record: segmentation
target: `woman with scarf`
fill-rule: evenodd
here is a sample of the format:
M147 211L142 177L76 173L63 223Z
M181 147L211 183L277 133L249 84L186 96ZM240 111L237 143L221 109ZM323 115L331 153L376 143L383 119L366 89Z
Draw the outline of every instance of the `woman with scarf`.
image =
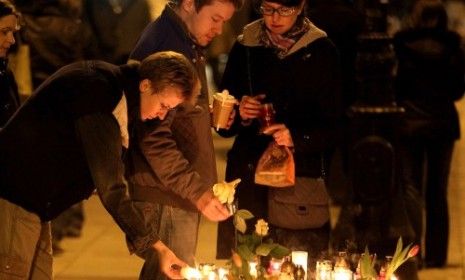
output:
M19 28L19 14L11 3L6 0L0 0L0 128L2 128L17 109L19 107L20 103L17 86L13 74L7 67L7 54L11 46L15 44L14 34Z
M342 115L340 64L337 50L324 31L315 26L303 13L306 0L273 0L258 2L261 18L245 26L230 52L220 89L226 89L240 101L239 111L230 130L218 131L224 137L236 136L234 143L227 156L226 181L238 178L242 180L236 190L238 209L247 209L253 213L256 219L263 218L268 221L268 195L275 196L281 191L286 192L285 196L292 196L294 191L302 194L295 206L296 214L308 215L310 225L313 214L308 212L312 207L318 205L323 209L313 226L304 225L288 228L272 224L274 240L293 250L304 250L309 252L309 257L316 257L328 248L329 230L328 198L325 188L324 181L330 155L337 142L338 130ZM257 162L271 141L290 148L294 153L296 177L296 186L282 190L278 190L254 183L254 176ZM219 224L217 258L227 258L234 247L234 231L231 219ZM275 111L275 123L260 133L260 109L264 103L272 103ZM247 227L253 231L253 223ZM317 197L307 193L318 193Z

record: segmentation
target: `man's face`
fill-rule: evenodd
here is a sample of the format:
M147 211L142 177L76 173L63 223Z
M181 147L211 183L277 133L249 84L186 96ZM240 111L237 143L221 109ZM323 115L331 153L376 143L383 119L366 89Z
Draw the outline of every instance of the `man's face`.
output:
M215 0L209 5L204 6L197 12L194 4L192 0L186 0L183 4L188 13L185 22L190 32L194 37L197 43L202 46L206 46L211 42L213 38L222 33L222 29L225 22L231 18L235 11L235 7L231 2L223 0Z
M149 80L145 79L146 80L141 81L140 86L141 99L140 100L140 114L143 121L154 119L158 119L163 120L166 116L170 110L174 109L180 104L185 101L182 95L181 89L176 86L167 86L159 92L155 92L152 88ZM193 96L199 96L201 87L200 80L198 79L193 89Z
M162 120L164 119L169 111L177 106L185 100L182 97L181 88L173 86L168 86L159 92L156 92L152 89L150 81L145 78L140 84L140 90L141 94L140 103L140 111L141 119L144 121L158 118Z

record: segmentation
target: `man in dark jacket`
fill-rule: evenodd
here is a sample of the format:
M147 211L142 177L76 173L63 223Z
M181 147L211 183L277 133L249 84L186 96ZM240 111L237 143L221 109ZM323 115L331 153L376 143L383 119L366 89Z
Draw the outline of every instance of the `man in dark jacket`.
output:
M14 275L18 279L52 279L52 253L50 237L50 221L72 205L90 196L95 188L104 206L125 233L134 252L141 254L146 251L155 250L162 261L160 269L171 278L181 278L170 266L174 265L185 265L159 239L151 224L157 220L146 216L146 210L152 206L141 201L131 201L127 195L127 184L125 180L122 158L124 147L129 148L127 125L138 119L148 122L164 119L168 112L200 90L195 69L183 55L173 52L161 52L150 56L138 64L117 66L100 61L86 61L72 64L60 69L41 85L0 132L0 245L0 279L9 279Z
M128 157L128 168L136 171L147 170L127 176L135 186L131 195L135 199L144 198L154 202L154 207L160 211L163 223L158 225L161 239L179 256L193 266L199 221L199 211L211 221L225 220L229 215L226 209L213 195L212 186L217 180L215 157L211 132L211 123L208 105L208 88L206 80L205 67L206 60L203 49L216 36L222 32L223 24L232 17L234 11L242 5L243 0L179 0L171 1L165 8L160 17L146 27L130 57L139 60L156 51L171 50L182 53L192 61L196 68L201 81L202 90L196 105L184 104L177 110L176 115L169 116L158 126L142 125L138 126L135 141L139 143ZM155 279L163 275L151 269L157 257L153 255L145 256L146 262L141 274L142 279ZM187 199L191 194L195 199Z

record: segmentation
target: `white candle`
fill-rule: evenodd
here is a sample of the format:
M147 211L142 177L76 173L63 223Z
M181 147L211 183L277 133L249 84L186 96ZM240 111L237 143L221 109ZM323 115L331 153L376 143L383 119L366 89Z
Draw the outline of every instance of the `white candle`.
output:
M292 261L296 266L298 265L302 266L305 272L305 280L307 277L307 266L308 252L304 251L292 251L291 255Z
M227 269L223 268L218 268L218 274L219 280L223 280L226 276L229 273Z
M252 277L256 278L258 275L257 266L257 262L249 262L249 272Z
M183 278L186 279L201 279L202 277L202 276L201 272L197 269L187 266L182 268L180 273Z
M352 274L353 274L351 270L342 268L336 268L333 273L334 276L333 277L334 280L352 280Z

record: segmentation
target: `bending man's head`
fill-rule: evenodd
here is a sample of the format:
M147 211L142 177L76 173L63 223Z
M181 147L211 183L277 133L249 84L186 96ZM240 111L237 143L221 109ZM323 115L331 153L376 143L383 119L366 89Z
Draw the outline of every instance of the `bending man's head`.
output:
M189 60L182 54L171 51L158 52L149 56L142 61L139 67L139 71L140 79L139 88L141 95L140 111L142 120L154 119L155 118L164 119L167 113L184 101L193 101L200 92L200 83L195 69Z

